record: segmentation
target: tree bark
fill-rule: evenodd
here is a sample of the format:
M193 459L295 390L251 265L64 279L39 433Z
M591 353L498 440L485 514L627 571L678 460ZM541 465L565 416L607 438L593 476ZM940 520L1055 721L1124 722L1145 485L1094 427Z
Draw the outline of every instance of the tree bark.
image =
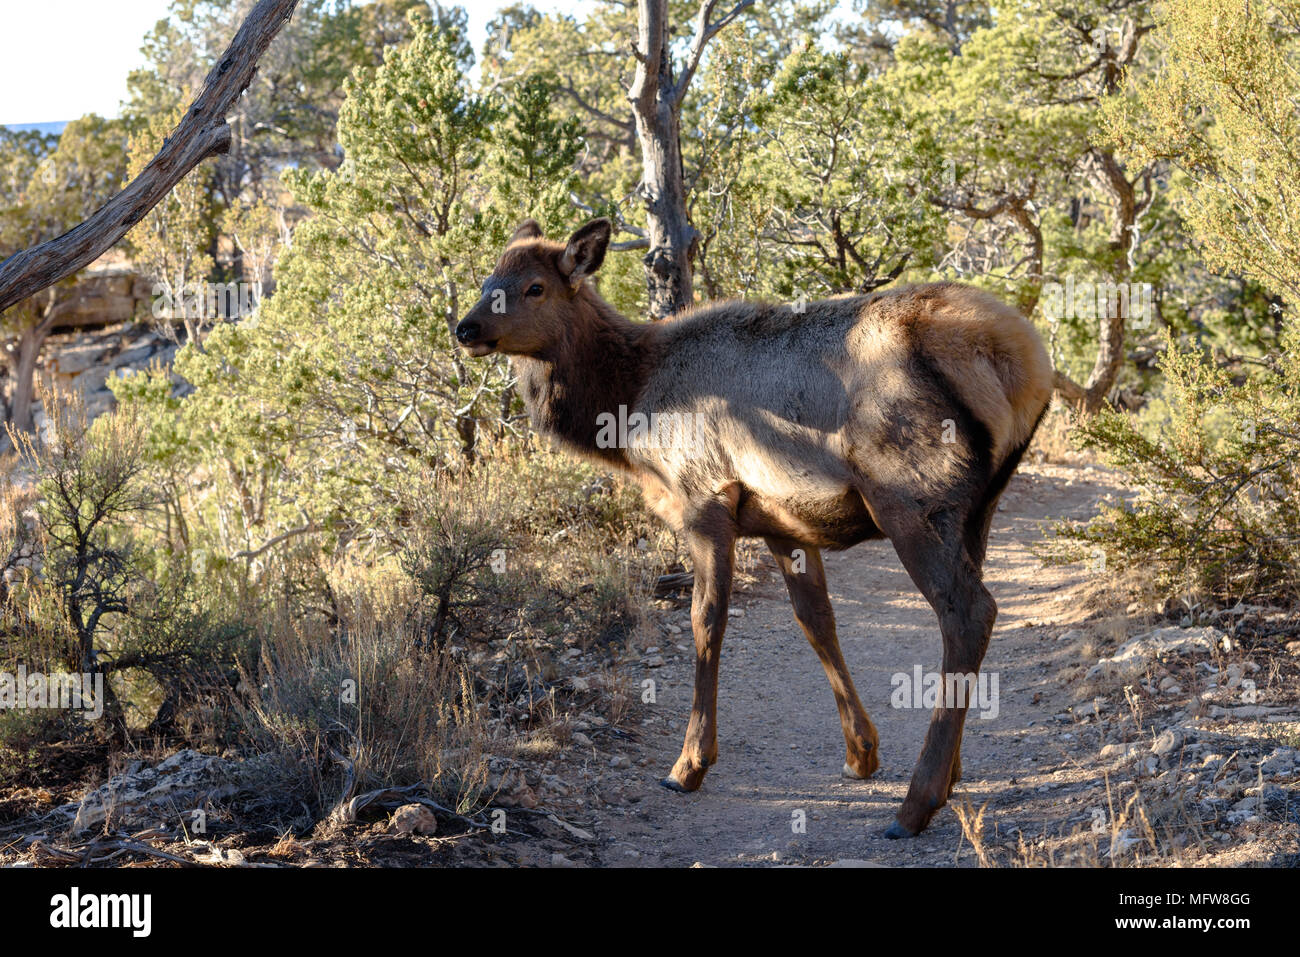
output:
M7 420L17 431L32 432L34 424L32 409L35 393L35 373L42 347L62 311L56 303L54 290L49 290L46 295L29 300L25 307L30 313L30 318L20 326L16 336L17 344L9 371ZM0 432L0 452L9 447L7 434Z
M11 375L10 406L10 422L16 430L31 432L34 426L33 409L35 371L41 348L49 332L47 321L43 321L24 329L20 335L15 365Z
M202 89L164 145L140 175L87 220L61 236L11 256L0 265L0 312L85 267L114 245L156 205L191 169L208 156L228 150L232 135L225 118L254 75L257 62L295 8L297 0L260 0L244 21L228 49L208 75Z
M693 265L701 236L688 219L680 137L680 110L685 94L707 46L715 34L753 4L753 0L742 0L717 20L711 19L718 0L702 0L697 14L693 36L680 77L674 81L668 17L668 0L638 0L638 40L633 52L637 60L634 80L628 95L633 108L635 131L642 155L643 171L638 191L646 207L649 250L643 260L645 264L651 317L660 320L693 304Z
M1124 343L1131 305L1128 297L1121 297L1116 303L1115 315L1098 315L1098 349L1092 370L1084 383L1076 383L1059 370L1055 377L1055 386L1062 398L1074 405L1084 414L1090 416L1098 412L1115 386L1125 359ZM1131 256L1135 241L1137 218L1150 202L1150 193L1139 199L1133 180L1129 179L1119 161L1111 151L1097 148L1093 153L1097 163L1097 182L1110 193L1115 203L1115 216L1112 222L1109 244L1112 254L1113 273L1109 280L1120 286L1128 284L1132 277ZM1138 179L1147 175L1144 169Z

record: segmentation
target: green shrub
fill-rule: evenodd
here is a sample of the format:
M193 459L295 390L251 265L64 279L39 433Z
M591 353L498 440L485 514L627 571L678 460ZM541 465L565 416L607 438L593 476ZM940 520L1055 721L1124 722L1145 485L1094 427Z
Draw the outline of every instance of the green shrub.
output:
M1227 602L1255 598L1295 598L1300 584L1300 351L1300 329L1293 322L1282 332L1283 351L1235 375L1205 354L1169 340L1161 365L1167 381L1167 420L1150 428L1148 435L1133 417L1109 408L1076 428L1077 440L1129 474L1136 494L1131 500L1104 505L1098 517L1083 525L1059 525L1048 556L1073 561L1101 550L1117 568L1139 566L1148 569L1157 588L1170 595L1192 593Z

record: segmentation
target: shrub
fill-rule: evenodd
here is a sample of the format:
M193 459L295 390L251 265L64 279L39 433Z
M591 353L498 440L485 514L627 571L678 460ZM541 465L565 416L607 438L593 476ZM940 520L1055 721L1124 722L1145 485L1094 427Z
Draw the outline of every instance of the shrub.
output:
M184 705L187 695L227 679L246 632L221 595L201 594L183 554L157 533L161 499L143 455L143 433L132 416L110 414L90 424L78 399L45 395L43 404L49 418L42 438L13 433L23 464L35 478L28 492L7 494L0 506L0 556L5 562L3 657L6 664L21 662L45 674L61 672L103 676L103 715L116 737L128 732L128 705L147 706L149 718L142 722L152 731L166 731Z
M1161 365L1168 382L1168 418L1148 436L1133 417L1109 408L1077 428L1080 445L1097 451L1131 476L1137 493L1132 501L1108 504L1089 524L1058 526L1056 544L1047 551L1058 560L1075 560L1099 547L1116 566L1148 568L1157 587L1168 595L1191 592L1227 602L1253 598L1295 598L1300 587L1300 471L1300 328L1293 323L1283 330L1283 351L1236 378L1205 353L1169 341Z
M278 754L299 767L318 810L327 811L358 791L423 783L435 796L463 813L474 808L485 782L484 739L469 677L447 654L420 651L420 634L409 626L364 615L332 633L311 632L283 619L263 641L256 665L245 672L241 686L246 696L240 708L249 744L261 754Z

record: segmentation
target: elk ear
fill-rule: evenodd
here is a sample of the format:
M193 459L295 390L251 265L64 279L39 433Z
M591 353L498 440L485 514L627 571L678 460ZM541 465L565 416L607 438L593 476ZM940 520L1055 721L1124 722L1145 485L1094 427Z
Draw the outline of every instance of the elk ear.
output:
M543 237L543 233L539 225L535 219L530 218L523 221L516 229L510 237L507 243L507 247L521 241L535 239Z
M582 280L596 272L602 263L611 237L612 227L608 218L598 218L587 223L573 233L558 261L558 269L568 280L571 286L577 286Z

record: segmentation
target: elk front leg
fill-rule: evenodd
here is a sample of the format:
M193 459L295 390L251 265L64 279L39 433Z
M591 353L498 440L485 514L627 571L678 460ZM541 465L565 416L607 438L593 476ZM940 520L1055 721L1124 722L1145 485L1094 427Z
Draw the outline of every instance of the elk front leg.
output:
M729 595L732 583L736 529L732 505L725 501L715 501L695 516L686 529L687 545L694 564L694 580L691 617L696 653L696 668L693 703L682 752L669 775L661 784L672 790L690 792L699 788L709 767L716 762L718 754L716 714L719 658L727 620Z

